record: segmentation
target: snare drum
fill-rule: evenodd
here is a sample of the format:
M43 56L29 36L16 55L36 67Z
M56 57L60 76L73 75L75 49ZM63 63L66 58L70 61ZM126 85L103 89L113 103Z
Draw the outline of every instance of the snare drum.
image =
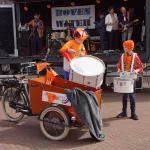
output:
M58 32L53 32L51 36L51 39L58 39L60 35L59 34Z
M134 91L133 92L134 88L134 80L131 78L123 78L117 77L115 78L114 79L114 92L119 93L133 93Z
M99 88L102 85L103 81L103 77L105 70L105 66L104 62L100 59L96 57L92 56L86 56L82 57L77 57L73 59L70 63L71 71L70 70L69 80L74 82L89 86L96 88L95 87Z
M65 39L65 32L60 32L60 37L58 38L62 39Z

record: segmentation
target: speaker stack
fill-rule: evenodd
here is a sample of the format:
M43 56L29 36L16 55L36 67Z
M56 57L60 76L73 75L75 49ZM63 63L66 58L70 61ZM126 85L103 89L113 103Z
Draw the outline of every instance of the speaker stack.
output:
M19 51L19 56L30 56L31 54L30 55L31 50L30 49L30 45L29 47L30 43L29 44L30 40L28 40L28 38L30 34L28 31L19 31L19 39L18 43Z

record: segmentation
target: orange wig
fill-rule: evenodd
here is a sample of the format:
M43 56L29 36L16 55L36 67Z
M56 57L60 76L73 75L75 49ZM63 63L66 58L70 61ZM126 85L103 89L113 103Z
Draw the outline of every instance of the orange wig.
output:
M125 47L129 49L129 50L133 50L134 48L134 42L132 40L128 40L124 42L123 45Z

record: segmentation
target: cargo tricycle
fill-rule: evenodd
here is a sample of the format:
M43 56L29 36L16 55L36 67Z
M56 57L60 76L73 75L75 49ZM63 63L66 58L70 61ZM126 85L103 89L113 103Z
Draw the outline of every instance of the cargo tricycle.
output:
M65 80L61 78L47 65L47 72L45 76L30 79L26 79L26 76L19 76L11 75L3 77L4 78L0 77L3 85L5 89L3 93L2 106L4 113L8 120L15 122L17 122L23 119L24 115L31 116L38 116L40 124L40 128L42 132L48 139L55 140L61 140L65 138L68 134L71 127L81 127L85 125L75 112L65 93L64 89L72 89L75 87L79 88L83 90L92 91L94 92L97 98L99 106L100 107L102 101L101 100L102 91L92 87L76 83L71 81Z

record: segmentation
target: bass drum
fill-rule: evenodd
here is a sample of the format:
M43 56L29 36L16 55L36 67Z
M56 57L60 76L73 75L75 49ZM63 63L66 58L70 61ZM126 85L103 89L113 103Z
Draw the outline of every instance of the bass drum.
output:
M105 72L105 66L104 62L100 59L96 57L92 56L85 56L83 57L77 57L73 59L70 63L71 70L70 71L69 80L77 83L92 87L96 88L100 88L103 82L103 76Z
M52 40L50 43L50 53L54 55L59 54L59 51L64 44L62 41L56 40Z

